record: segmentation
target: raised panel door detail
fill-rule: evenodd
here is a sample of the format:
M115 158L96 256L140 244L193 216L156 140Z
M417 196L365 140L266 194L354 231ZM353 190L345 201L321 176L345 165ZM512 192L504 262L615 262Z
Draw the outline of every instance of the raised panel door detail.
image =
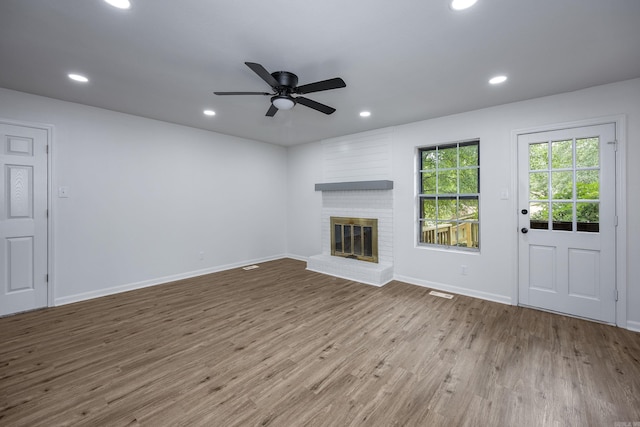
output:
M597 299L599 295L600 259L600 251L570 248L568 253L569 269L569 295L574 296L593 299Z
M556 251L554 247L540 246L535 246L531 245L529 254L530 260L529 279L530 287L540 290L555 292L556 288L555 278L556 267L555 263L556 259Z
M34 289L34 283L33 279L34 255L33 251L34 247L33 237L19 237L6 239L6 252L7 259L5 265L7 265L8 285L8 293Z
M33 152L34 140L31 138L7 135L5 143L6 150L6 154L15 155L29 156L33 156Z
M32 184L33 168L29 166L24 166L6 165L6 171L8 190L8 204L7 202L8 212L7 217L12 219L23 218L32 218L33 214L33 197Z

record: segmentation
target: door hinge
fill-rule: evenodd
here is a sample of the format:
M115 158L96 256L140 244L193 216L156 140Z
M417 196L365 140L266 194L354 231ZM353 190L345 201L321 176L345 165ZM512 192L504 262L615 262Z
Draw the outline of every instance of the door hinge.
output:
M614 216L614 226L617 227L618 225L618 216L616 216L618 215Z
M614 141L609 141L608 144L612 144L614 148L614 151L617 151L618 149L618 144L617 140L612 140Z
M46 274L45 276L45 280L48 284L49 280L49 274Z
M618 301L619 296L618 295L618 290L616 290L618 289L614 290L614 293L615 301Z
M47 208L45 211L46 218L50 217L49 216L49 211Z

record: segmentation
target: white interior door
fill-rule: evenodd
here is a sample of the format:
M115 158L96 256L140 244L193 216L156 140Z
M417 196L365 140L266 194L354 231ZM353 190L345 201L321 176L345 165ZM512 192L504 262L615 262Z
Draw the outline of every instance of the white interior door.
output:
M615 270L615 230L616 224L615 201L615 124L606 124L546 132L518 135L519 205L519 303L525 305L611 323L615 323L616 279Z
M0 316L47 306L48 297L47 274L47 132L41 129L0 123L0 199L3 203L0 207Z

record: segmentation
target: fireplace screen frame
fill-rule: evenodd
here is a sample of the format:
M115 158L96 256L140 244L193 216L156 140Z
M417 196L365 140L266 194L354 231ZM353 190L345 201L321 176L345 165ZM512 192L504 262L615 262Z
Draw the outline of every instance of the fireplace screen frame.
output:
M378 263L378 220L373 218L330 217L331 256L337 256L369 262ZM337 247L336 232L336 226L339 226L340 234L343 237L338 241L340 248ZM371 228L370 238L366 238L365 228ZM371 254L366 253L368 248L369 239L370 243ZM348 245L342 245L346 239L349 239ZM349 232L345 234L345 227L348 227ZM356 233L359 227L359 235Z

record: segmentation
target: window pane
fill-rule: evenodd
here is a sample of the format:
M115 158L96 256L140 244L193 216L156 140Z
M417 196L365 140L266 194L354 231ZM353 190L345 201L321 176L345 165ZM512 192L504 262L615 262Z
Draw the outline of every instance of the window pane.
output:
M459 199L459 215L458 219L471 220L478 220L479 210L479 206L478 199Z
M552 169L567 168L573 168L573 155L572 151L573 145L573 140L566 140L562 141L552 141Z
M478 171L480 170L473 168L475 169L462 169L459 171L460 183L460 190L459 190L461 194L474 194L479 192L478 179Z
M576 139L576 167L597 167L599 164L599 138L594 138Z
M599 203L580 202L576 204L576 209L577 231L595 232L599 232Z
M551 184L552 194L552 199L560 199L569 200L573 199L573 171L564 171L562 172L552 172L552 180Z
M438 199L438 220L453 220L457 218L457 203L456 199Z
M576 172L576 199L586 199L599 200L599 170L582 170Z
M573 228L573 203L552 203L552 212L553 230L558 230L571 231Z
M544 203L535 202L530 204L529 208L530 216L530 229L548 229L549 227L548 215L549 213L548 209L549 203Z
M457 172L459 171L455 170L442 171L438 171L438 183L437 194L457 194Z
M436 199L422 199L422 205L421 218L434 220L437 218L436 213Z
M529 174L530 194L529 198L532 200L544 200L549 198L548 187L548 172L532 172Z
M548 145L547 141L542 143L529 144L529 158L530 170L541 170L549 168L548 155Z
M478 231L478 224L471 222L460 222L457 226L457 240L455 245L459 247L463 247L478 248Z
M421 169L424 170L432 170L436 169L436 150L434 149L432 150L423 150L422 153L422 158Z
M421 243L426 243L435 244L437 243L436 222L434 221L422 221L421 225L420 240Z
M451 147L449 148L443 148L438 150L439 156L439 160L438 167L439 169L448 168L457 168L457 155L458 147Z
M472 145L466 145L460 146L459 151L459 166L461 167L470 166L474 166L478 165L478 147L477 143Z
M422 172L422 185L421 194L436 194L436 172Z
M437 243L444 245L451 245L452 239L452 224L449 222L437 222Z

